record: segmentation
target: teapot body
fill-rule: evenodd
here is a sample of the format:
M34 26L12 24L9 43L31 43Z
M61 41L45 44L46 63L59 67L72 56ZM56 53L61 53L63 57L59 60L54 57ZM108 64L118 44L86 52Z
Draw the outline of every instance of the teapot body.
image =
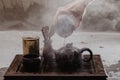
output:
M92 58L92 52L89 48L85 48L79 49L72 46L72 43L67 44L65 47L60 48L56 54L56 60L57 66L61 71L70 72L76 71L81 69L81 68L83 64L83 62L87 62L91 60ZM84 51L88 51L90 54L90 58L86 59L84 59L82 58L82 54Z

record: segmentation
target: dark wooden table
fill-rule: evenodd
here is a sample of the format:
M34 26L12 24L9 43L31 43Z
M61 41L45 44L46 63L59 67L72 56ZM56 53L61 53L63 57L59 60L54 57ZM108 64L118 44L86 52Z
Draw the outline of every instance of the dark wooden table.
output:
M36 72L26 72L22 70L23 66L21 62L22 60L22 55L16 55L13 61L7 71L4 76L4 80L107 80L107 77L105 73L103 65L101 59L100 55L95 55L93 56L93 60L92 60L88 63L83 64L83 66L80 72L69 73L65 73L53 72L48 73L40 71ZM88 57L88 55L85 55L85 57Z

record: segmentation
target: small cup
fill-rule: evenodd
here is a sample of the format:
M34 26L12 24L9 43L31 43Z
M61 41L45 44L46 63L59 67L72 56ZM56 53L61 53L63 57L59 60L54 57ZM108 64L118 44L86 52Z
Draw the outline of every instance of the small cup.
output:
M27 55L23 56L23 62L22 60L23 66L24 71L29 72L36 72L40 71L40 62L41 64L40 58L35 55Z

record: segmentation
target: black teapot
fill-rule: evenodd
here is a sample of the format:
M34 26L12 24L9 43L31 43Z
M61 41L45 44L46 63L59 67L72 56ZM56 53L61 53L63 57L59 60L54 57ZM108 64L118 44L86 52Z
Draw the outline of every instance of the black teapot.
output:
M47 64L44 64L48 66L47 67L48 71L50 68L50 70L55 69L57 68L58 70L66 72L70 72L73 71L71 72L78 70L76 69L80 69L83 62L89 62L92 58L93 54L91 50L89 48L85 48L79 49L75 47L73 47L73 43L69 43L67 44L63 47L58 50L54 50L51 45L51 41L48 33L49 29L48 27L43 27L42 30L44 38L44 47L43 52L44 62ZM90 57L86 59L82 58L82 54L85 50L86 51L90 53Z
M85 62L89 62L92 58L93 53L92 52L89 48L85 48L79 49L75 47L74 48L72 43L67 43L69 44L65 44L67 45L63 47L58 50L56 54L56 61L58 65L58 68L62 71L68 71L66 72L71 71L75 71L81 68L81 67L84 61ZM86 51L90 53L90 57L86 59L84 59L82 58L82 54L85 50Z

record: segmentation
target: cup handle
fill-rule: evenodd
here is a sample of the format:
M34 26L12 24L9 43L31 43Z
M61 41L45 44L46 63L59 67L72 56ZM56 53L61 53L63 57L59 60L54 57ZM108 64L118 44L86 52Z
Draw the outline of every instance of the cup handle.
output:
M84 62L89 62L91 59L92 61L93 55L92 51L88 48L82 48L82 50L81 48L79 52L80 54L84 52L84 51L88 51L90 53L90 57L87 59L83 59Z

